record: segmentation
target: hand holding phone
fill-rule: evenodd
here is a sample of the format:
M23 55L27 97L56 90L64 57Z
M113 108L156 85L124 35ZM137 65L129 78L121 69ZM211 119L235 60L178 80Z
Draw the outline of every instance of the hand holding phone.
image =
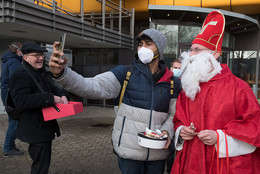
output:
M60 36L59 42L60 42L59 46L58 47L58 51L62 51L63 53L66 38L66 33L62 33ZM60 55L58 55L55 57L61 58Z

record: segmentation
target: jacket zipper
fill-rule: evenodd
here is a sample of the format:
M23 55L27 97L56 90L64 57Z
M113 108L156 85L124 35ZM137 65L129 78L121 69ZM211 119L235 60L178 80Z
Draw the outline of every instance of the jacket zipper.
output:
M152 88L152 97L150 111L150 116L149 125L149 129L151 129L151 126L152 114L154 102L154 85Z
M118 146L119 147L121 143L121 139L124 127L125 121L126 116L124 116L122 125L121 132L119 137L119 141Z
M152 97L150 111L150 116L149 125L149 129L151 129L151 126L152 114L154 102L154 84L152 87ZM150 151L150 148L148 148L148 154L147 152L146 162L148 160Z

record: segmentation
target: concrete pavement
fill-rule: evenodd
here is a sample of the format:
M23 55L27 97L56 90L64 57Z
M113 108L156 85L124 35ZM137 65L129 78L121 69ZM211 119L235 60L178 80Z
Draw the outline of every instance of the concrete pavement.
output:
M62 135L53 141L52 152L52 159L50 169L50 173L55 174L119 174L120 172L117 163L117 158L113 151L111 143L111 131L115 117L114 109L111 107L88 106L84 108L84 112L69 117L58 119ZM17 157L13 157L3 158L3 147L5 135L8 124L8 118L6 114L0 114L0 174L29 174L32 162L28 153L28 144L20 141L16 139L16 144L18 148L25 152L25 155Z

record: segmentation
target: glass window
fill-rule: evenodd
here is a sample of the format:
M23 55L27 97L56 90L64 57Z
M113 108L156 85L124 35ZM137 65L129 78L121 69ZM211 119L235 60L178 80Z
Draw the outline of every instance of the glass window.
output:
M221 62L220 63L228 64L229 65L228 59L229 55L229 52L225 51L222 51L222 53L220 57L217 59Z
M169 54L176 55L177 51L178 35L178 26L176 25L157 25L157 29L163 33L164 33L167 39L167 43L166 47L164 51L164 54Z
M225 32L224 35L222 45L222 47L229 47L229 39L230 41L229 37L230 37L229 33Z
M167 43L167 45L165 49L164 50L164 54L176 55L177 53L177 43Z
M201 29L201 27L189 26L180 26L179 31L179 42L182 43L186 43L191 44L194 39L200 31Z
M157 30L158 30L165 34L168 43L174 42L178 42L178 26L176 25L157 25Z
M235 39L234 35L233 35L229 33L229 39L230 41L229 48L234 49L235 47Z
M170 64L173 59L177 57L178 38L178 25L157 25L157 29L163 33L164 33L167 39L167 44L164 50L164 61L165 61L167 66L170 67Z
M255 51L234 51L233 68L232 70L235 75L240 78L247 82L251 87L255 84L256 72L256 62L257 52Z

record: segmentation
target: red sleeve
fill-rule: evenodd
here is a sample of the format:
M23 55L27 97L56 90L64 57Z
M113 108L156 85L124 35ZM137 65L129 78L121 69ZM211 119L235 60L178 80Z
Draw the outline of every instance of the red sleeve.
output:
M259 147L260 147L260 108L257 100L252 90L249 86L249 85L244 82L239 80L236 85L236 90L234 102L235 104L236 116L235 114L236 119L229 122L224 128L225 129L227 134L235 138L253 145Z
M176 111L173 121L175 130L177 130L178 127L182 125L189 125L188 113L187 112L186 108L188 108L188 99L185 94L183 90L182 90L179 95L177 101L176 107Z

